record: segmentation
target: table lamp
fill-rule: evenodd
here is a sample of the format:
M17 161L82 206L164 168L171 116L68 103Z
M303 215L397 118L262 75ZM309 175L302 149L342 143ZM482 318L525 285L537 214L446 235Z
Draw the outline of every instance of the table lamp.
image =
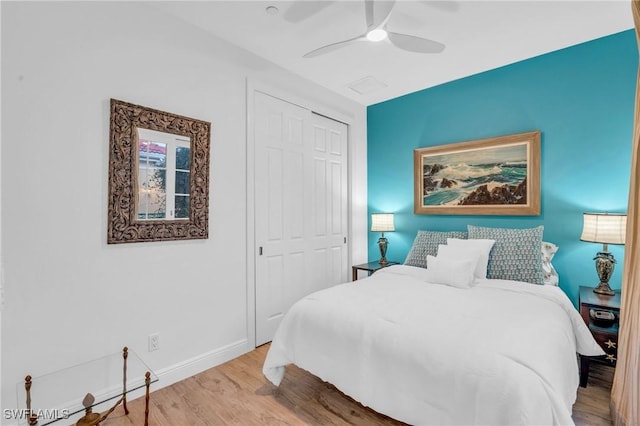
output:
M625 244L626 226L626 214L614 213L583 213L583 230L580 238L582 241L602 243L603 247L602 251L598 252L595 258L595 265L600 281L596 288L592 291L596 293L606 295L614 295L615 293L610 287L608 282L614 270L614 266L616 262L613 255L608 250L608 244L613 244L620 245Z
M388 242L384 235L384 232L390 232L395 231L394 224L394 215L391 213L374 213L371 217L371 232L381 232L381 236L378 241L381 257L378 263L385 266L388 262L386 258L386 254Z

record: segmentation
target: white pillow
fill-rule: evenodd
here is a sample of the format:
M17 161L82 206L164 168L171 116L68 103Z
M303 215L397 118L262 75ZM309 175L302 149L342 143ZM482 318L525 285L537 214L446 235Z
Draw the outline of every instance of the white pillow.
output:
M471 288L474 282L474 273L477 261L469 258L461 260L457 260L445 257L427 255L427 267L429 282L457 287L458 288Z
M554 267L551 263L553 257L557 251L559 247L555 244L542 241L542 258L543 280L543 285L550 285L559 286L559 277Z
M496 240L486 239L463 239L447 238L447 245L443 252L449 257L457 255L457 258L472 256L476 256L479 257L474 274L476 278L486 279L487 275L487 270L490 252ZM438 251L438 255L440 255L440 251Z

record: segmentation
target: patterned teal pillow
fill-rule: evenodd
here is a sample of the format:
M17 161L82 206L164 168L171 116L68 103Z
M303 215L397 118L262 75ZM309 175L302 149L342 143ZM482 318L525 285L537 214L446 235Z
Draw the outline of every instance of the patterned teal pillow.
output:
M467 233L458 231L429 231L419 230L415 238L413 244L404 262L405 265L427 268L427 255L436 256L437 254L438 245L443 244L447 244L447 238L467 239Z
M491 239L496 241L490 253L487 271L487 278L521 281L543 285L542 257L541 246L542 242L543 226L525 229L512 229L479 227L468 225L468 239Z

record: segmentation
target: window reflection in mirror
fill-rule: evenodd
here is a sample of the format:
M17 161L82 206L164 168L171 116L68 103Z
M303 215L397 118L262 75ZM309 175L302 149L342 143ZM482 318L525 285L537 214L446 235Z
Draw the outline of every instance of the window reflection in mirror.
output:
M185 136L166 133L138 127L139 152L138 159L138 183L137 220L188 220L190 203L190 174L191 154L190 139Z

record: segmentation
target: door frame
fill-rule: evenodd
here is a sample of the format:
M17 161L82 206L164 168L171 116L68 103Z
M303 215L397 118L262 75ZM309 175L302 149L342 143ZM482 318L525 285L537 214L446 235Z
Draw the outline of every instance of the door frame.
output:
M312 111L312 112L343 123L347 125L347 189L348 221L347 262L352 265L352 187L351 183L352 145L352 133L353 119L328 106L298 96L287 91L253 78L246 78L246 143L247 159L246 168L247 172L246 181L247 189L246 210L246 251L247 269L246 273L247 293L247 339L251 349L256 347L256 252L257 248L255 232L255 164L254 109L255 93L259 92Z

